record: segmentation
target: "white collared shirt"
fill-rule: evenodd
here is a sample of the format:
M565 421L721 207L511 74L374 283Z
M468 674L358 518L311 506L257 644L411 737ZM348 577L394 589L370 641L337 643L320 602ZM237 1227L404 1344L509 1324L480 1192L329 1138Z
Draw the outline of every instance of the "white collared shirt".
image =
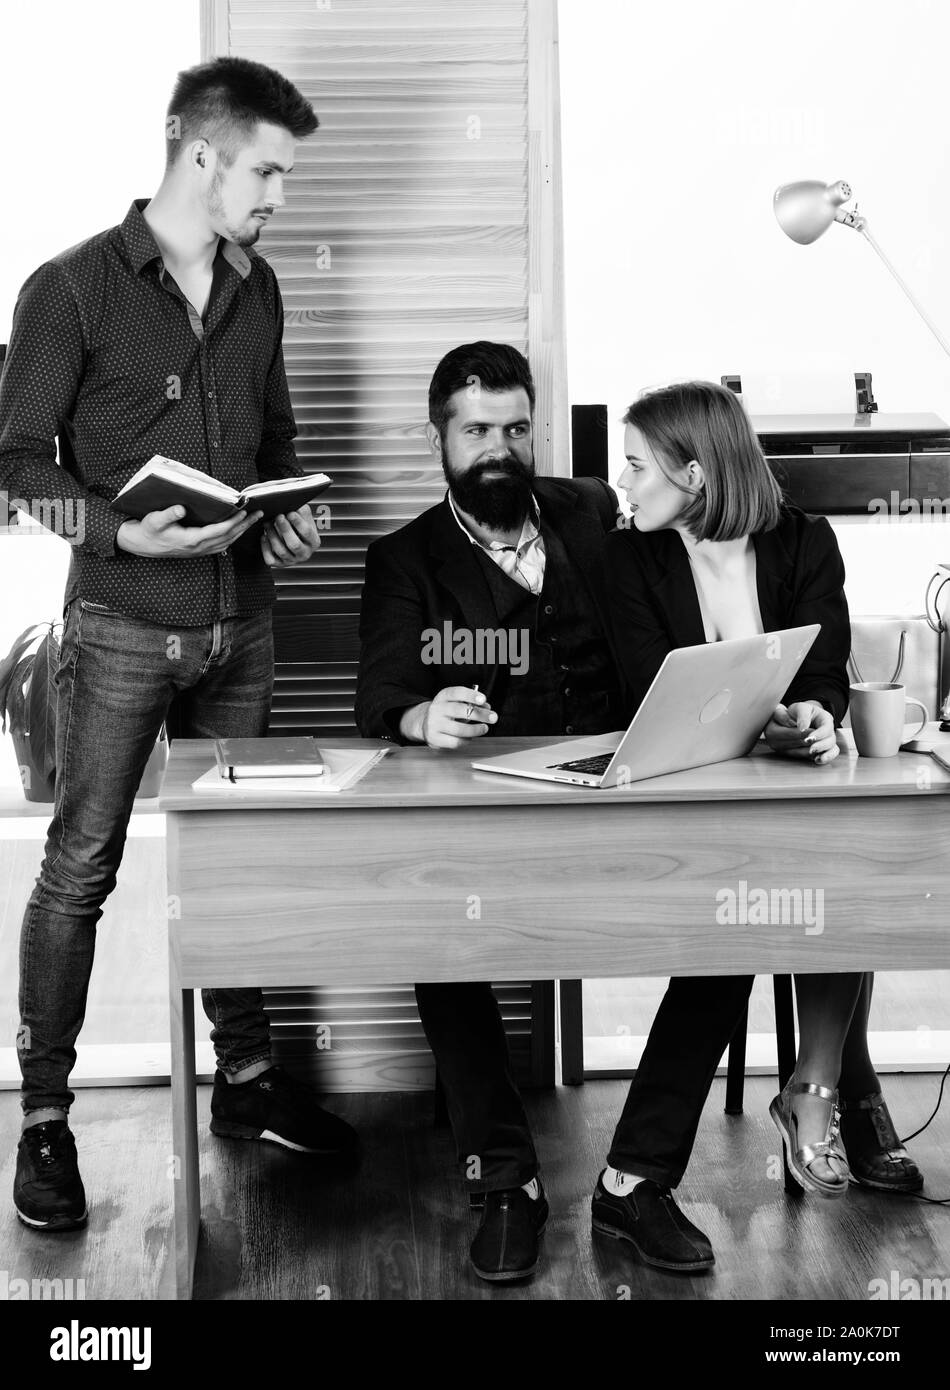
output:
M532 498L532 509L526 516L518 544L511 546L495 540L486 544L472 534L462 519L449 492L448 499L453 516L463 533L473 546L477 546L513 580L533 594L539 594L543 585L546 557L543 539L540 530L540 512L536 499Z

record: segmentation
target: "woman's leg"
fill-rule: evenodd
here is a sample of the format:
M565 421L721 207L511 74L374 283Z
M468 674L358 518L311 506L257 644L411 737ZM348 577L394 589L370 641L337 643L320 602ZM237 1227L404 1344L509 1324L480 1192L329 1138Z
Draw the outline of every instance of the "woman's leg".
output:
M799 1027L799 1046L796 1068L790 1083L815 1083L833 1091L838 1087L845 1044L856 1008L861 998L865 976L857 973L796 975L795 982ZM797 1094L790 1097L789 1106L796 1119L799 1146L816 1145L825 1139L830 1119L828 1102L817 1096ZM834 1182L839 1170L830 1164L827 1158L817 1157L809 1169L817 1179Z
M862 982L842 1051L842 1063L838 1086L842 1100L857 1100L880 1090L879 1082L868 1052L867 1030L874 979L873 972L866 972L862 977Z
M902 1146L881 1093L882 1088L868 1053L867 1030L874 978L873 973L867 972L864 976L843 1048L839 1090L842 1113L841 1132L853 1179L864 1185L886 1191L915 1192L923 1186L923 1176L913 1159Z

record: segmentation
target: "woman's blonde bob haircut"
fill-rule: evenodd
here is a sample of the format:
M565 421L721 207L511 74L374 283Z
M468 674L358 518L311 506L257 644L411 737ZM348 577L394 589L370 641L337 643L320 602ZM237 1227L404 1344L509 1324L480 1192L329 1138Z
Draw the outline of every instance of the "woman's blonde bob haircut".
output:
M734 391L710 382L692 381L658 389L642 395L627 411L623 420L640 431L670 483L691 498L680 518L695 540L728 541L773 529L779 522L784 495L770 470L746 412ZM699 489L685 486L674 476L694 459L703 469L705 485Z

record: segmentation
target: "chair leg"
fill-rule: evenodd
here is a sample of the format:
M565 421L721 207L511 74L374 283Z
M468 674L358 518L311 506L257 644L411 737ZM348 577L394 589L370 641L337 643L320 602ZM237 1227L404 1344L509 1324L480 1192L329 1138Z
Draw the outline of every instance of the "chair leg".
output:
M787 975L773 977L779 1089L782 1090L794 1071L796 1060L794 1002L793 998L792 977ZM802 1189L791 1174L788 1166L786 1149L783 1143L784 1184L786 1195L802 1197Z
M793 996L792 977L787 975L773 977L778 1064L778 1070L780 1089L784 1087L794 1071L796 1059L794 1000Z
M730 1042L728 1050L725 1107L725 1113L732 1116L743 1115L743 1106L748 1020L748 1007L746 1007Z
M582 982L578 980L561 980L559 987L561 1070L561 1081L563 1085L579 1085L584 1083L584 1048Z

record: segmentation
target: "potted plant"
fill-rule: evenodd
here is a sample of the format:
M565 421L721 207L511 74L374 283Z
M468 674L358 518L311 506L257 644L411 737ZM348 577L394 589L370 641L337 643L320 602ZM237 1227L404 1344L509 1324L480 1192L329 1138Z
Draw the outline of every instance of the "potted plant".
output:
M19 634L0 666L0 726L5 733L8 727L14 744L25 798L30 802L51 803L55 800L55 735L57 695L54 680L59 658L59 642L55 623L32 625ZM167 739L163 726L143 773L138 792L140 798L157 797L167 756Z
M18 636L0 666L0 725L5 733L8 726L15 747L25 798L33 802L53 802L55 786L55 739L56 693L53 680L58 661L59 647L55 624L32 625Z

